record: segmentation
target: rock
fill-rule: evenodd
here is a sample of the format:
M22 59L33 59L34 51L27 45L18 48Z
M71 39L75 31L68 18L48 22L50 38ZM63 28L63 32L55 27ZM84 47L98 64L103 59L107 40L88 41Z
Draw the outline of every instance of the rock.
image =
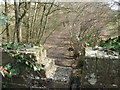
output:
M117 56L109 55L106 53L102 51L96 50L92 50L92 48L86 48L85 61L83 69L82 78L83 80L81 81L82 85L82 87L98 87L98 86L102 87L104 84L106 88L107 86L108 88L108 84L110 87L116 87L114 86L119 85L119 74L118 76L119 72L119 57ZM115 85L111 85L112 82ZM85 83L86 81L87 83L87 84Z
M119 57L118 56L108 55L106 52L98 50L94 50L90 47L89 47L85 49L85 56L87 57L91 57L89 58L93 57L97 58L95 57L100 58L113 59L118 59Z
M16 60L7 53L3 51L4 52L0 52L2 55L0 55L0 64L4 65L3 66L7 64L8 63L12 63Z
M72 90L74 90L78 89L78 85L76 84L72 84Z
M36 58L38 64L45 64L47 62L43 62L47 60L46 57L47 57L46 50L45 51L44 47L40 46L42 47L35 46L32 48L26 49L26 53L33 54L34 54L34 55Z
M54 74L55 74L55 70L56 66L54 60L50 59L47 60L50 60L46 63L45 68L45 72L46 78L53 78Z
M55 65L51 67L51 69L46 71L46 76L47 78L51 78L53 82L52 83L54 84L49 87L59 88L69 88L70 86L70 79L72 71L72 68L70 67L64 67Z

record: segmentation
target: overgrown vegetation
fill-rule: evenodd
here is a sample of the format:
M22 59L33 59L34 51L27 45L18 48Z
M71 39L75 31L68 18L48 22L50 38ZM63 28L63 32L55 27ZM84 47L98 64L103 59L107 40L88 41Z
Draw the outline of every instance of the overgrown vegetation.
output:
M33 46L30 44L14 43L8 43L4 44L0 43L0 47L1 45L2 47L3 52L7 53L8 55L14 59L14 62L10 62L3 66L4 70L6 71L3 76L4 76L5 81L2 82L3 89L4 88L12 88L10 87L12 86L8 85L12 83L11 80L16 77L16 78L18 77L22 77L20 78L26 79L29 78L30 80L31 75L35 75L40 77L41 78L43 77L41 73L41 72L45 71L43 69L43 65L39 64L36 63L36 57L32 54L27 54L25 50L28 48L30 48ZM19 86L22 87L20 86L27 87L32 87L30 86L31 84L27 81L25 80L25 82L23 82L27 84L22 84L14 83L13 82L13 86L14 84ZM40 83L43 81L40 78L39 81L36 82Z
M68 3L48 2L49 3L41 2L31 2L33 1L25 2L18 2L21 0L19 0L13 4L10 4L8 0L4 0L4 4L2 6L3 8L1 13L0 14L0 28L2 28L0 33L0 37L2 34L2 41L7 44L2 44L0 41L0 46L1 46L4 52L8 53L11 57L15 59L14 63L9 63L4 66L4 69L9 73L5 73L6 77L10 79L14 76L24 75L23 74L23 73L38 72L40 75L39 71L43 68L42 65L39 65L35 63L36 61L35 56L30 54L26 54L25 50L30 47L33 47L33 45L38 44L40 47L40 44L44 45L47 40L50 36L56 30L69 30L70 32L69 36L71 45L73 49L74 59L78 60L79 67L77 68L82 68L77 70L81 75L83 63L85 59L85 49L87 46L94 47L100 42L100 46L101 46L103 51L105 51L110 54L117 55L119 54L120 42L119 43L120 36L116 38L107 40L108 41L100 41L100 36L103 35L105 30L107 31L111 30L116 31L120 25L117 24L118 21L120 21L118 17L118 12L114 11L110 10L112 9L107 5L103 3L87 3L89 2L81 3L73 3ZM33 43L31 44L24 44L26 43Z
M119 55L119 51L120 47L119 37L117 37L112 39L110 38L109 40L105 41L101 40L103 41L100 41L100 46L101 46L103 51L105 51L109 54L115 55Z
M4 70L5 69L9 71L9 73L6 73L7 77L11 78L13 76L19 75L24 72L26 71L30 72L31 71L40 71L42 68L42 66L35 63L36 61L35 56L30 54L26 54L25 49L28 45L24 44L12 43L7 43L9 44L5 44L1 45L3 46L3 51L7 52L8 54L9 55L15 59L14 63L9 63L4 66ZM24 51L23 53L22 51L23 49ZM21 53L20 51L21 50Z

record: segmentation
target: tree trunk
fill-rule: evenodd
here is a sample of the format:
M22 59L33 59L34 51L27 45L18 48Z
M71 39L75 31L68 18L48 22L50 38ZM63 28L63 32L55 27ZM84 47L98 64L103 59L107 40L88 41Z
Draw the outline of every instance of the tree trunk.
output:
M23 39L22 36L22 32L21 25L18 26L20 26L19 29L19 35L20 41L21 43ZM20 22L20 24L21 24L21 23Z
M10 40L9 29L9 25L7 20L6 25L6 32L7 42L8 44ZM8 10L7 1L5 0L5 12L6 18L8 15Z
M15 12L15 28L16 38L17 42L20 42L19 33L20 28L19 15L19 6L17 2L14 2ZM15 39L14 38L14 40L15 40Z

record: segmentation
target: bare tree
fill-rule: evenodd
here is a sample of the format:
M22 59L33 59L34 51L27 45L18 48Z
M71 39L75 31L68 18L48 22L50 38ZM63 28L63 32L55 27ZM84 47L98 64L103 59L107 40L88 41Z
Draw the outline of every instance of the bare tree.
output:
M20 43L20 37L21 39L20 35L21 37L20 24L21 26L21 21L25 15L27 11L27 2L18 2L14 1L15 17L15 29L14 34L13 41L15 41L15 35L18 43L19 41ZM23 13L20 13L20 8L22 4L26 4L25 5L23 9Z
M7 42L8 44L10 40L9 29L9 24L7 19L6 26L6 32ZM7 18L8 16L8 8L7 1L5 0L5 14Z
M72 27L71 32L72 40L72 44L74 49L74 53L75 57L78 57L78 59L84 60L85 54L85 49L87 45L88 44L92 46L98 44L99 40L100 40L99 35L100 37L101 31L104 29L105 30L107 26L107 24L111 21L111 17L113 13L106 5L99 3L95 3L91 2L93 3L79 3L77 9L75 11L76 14L73 16L75 17L72 21Z

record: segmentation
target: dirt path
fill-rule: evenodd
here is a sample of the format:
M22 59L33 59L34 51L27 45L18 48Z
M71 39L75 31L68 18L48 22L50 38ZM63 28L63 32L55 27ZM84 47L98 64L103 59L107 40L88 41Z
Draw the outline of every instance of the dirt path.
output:
M74 62L74 60L73 59L69 57L69 53L67 49L70 47L69 38L70 34L69 36L69 31L67 30L64 30L60 31L56 31L51 35L47 41L46 40L45 47L46 47L48 51L47 51L49 59L50 58L54 58L57 65L64 66L70 66L71 67Z

